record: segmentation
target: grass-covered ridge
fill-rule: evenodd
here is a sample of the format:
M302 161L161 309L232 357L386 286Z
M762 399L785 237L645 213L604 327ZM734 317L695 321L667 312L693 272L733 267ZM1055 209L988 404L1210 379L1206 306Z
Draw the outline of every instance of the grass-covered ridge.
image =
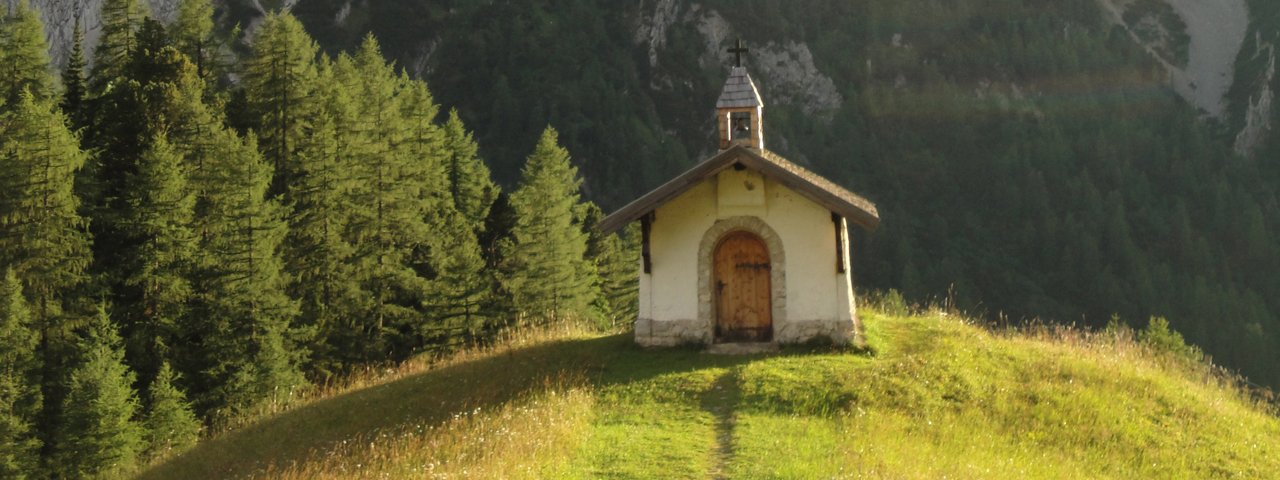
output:
M196 478L234 474L276 478L514 477L519 478L823 478L846 477L933 478L1263 478L1280 469L1280 420L1204 367L1145 347L1124 333L994 333L940 313L895 316L862 311L874 353L792 350L781 354L733 357L707 355L693 349L644 350L632 345L628 335L601 336L565 334L504 349L310 403L210 441L145 473L142 478Z

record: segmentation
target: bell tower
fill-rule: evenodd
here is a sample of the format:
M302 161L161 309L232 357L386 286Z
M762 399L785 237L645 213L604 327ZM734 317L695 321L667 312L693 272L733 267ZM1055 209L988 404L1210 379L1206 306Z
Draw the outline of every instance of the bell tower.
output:
M736 62L727 79L716 104L716 111L719 136L719 149L724 150L737 145L742 145L759 150L764 150L762 122L763 104L757 89L742 63L742 54L748 52L740 38L734 47L727 50L736 55Z

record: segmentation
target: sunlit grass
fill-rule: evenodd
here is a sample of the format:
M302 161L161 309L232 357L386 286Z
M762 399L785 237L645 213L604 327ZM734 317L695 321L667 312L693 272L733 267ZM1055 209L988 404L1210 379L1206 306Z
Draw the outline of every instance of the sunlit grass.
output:
M1124 332L1092 332L1048 327L992 331L974 325L952 312L891 309L894 315L863 308L870 351L791 349L769 355L715 356L692 349L645 350L633 345L627 335L600 337L578 331L533 335L497 347L358 381L292 410L228 433L174 460L152 478L198 478L211 467L236 462L238 467L223 471L262 478L1181 478L1265 478L1280 471L1280 424L1266 406L1253 402L1234 380L1207 365L1156 351ZM291 445L308 434L306 450Z

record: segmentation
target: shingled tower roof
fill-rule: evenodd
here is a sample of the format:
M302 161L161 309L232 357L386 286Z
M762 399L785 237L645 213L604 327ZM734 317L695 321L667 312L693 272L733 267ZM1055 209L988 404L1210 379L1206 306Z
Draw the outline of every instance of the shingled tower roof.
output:
M736 66L732 70L716 103L716 108L746 108L763 107L763 103L754 83L744 67Z

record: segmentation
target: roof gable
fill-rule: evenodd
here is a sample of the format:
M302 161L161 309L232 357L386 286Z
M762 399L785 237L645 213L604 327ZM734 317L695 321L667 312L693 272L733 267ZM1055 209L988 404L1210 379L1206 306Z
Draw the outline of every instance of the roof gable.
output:
M757 150L737 145L706 160L606 217L600 222L600 228L607 233L616 231L678 196L704 180L737 163L760 172L829 210L868 230L874 230L879 225L879 216L875 204L767 150Z

